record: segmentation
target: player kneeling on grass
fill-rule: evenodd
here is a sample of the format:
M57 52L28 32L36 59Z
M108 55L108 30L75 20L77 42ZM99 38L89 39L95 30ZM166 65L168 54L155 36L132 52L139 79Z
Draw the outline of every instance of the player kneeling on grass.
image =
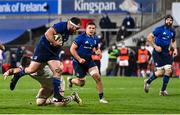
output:
M166 88L168 84L169 80L172 75L172 67L173 57L177 56L177 48L176 44L175 35L176 35L175 30L172 26L173 22L173 18L171 15L167 15L165 18L165 24L162 26L156 28L153 32L148 35L147 40L154 49L152 54L154 61L156 69L156 70L150 78L144 81L144 90L147 94L149 92L150 84L158 77L163 76L163 84L160 93L161 96L165 96L168 95ZM170 45L171 45L174 51L173 52L173 56L170 55L169 50Z
M100 50L98 46L99 42L99 40L95 34L96 30L96 26L93 22L89 22L91 23L88 23L86 28L86 32L78 36L72 44L70 50L70 51L73 56L73 67L75 71L77 78L71 79L73 78L70 78L68 79L70 88L73 84L80 86L84 86L85 84L85 77L87 72L92 76L96 83L96 85L99 95L100 103L109 103L105 100L103 92L103 86L99 72L98 68L95 64L91 57L91 56L93 53L94 52L99 55L102 55Z
M42 64L40 68L36 73L30 74L31 77L39 82L41 86L36 97L36 104L39 106L47 105L49 104L53 104L57 106L66 105L72 101L74 100L75 101L80 105L82 104L82 101L78 95L78 93L77 92L73 92L70 96L65 97L65 99L61 102L57 102L50 98L53 94L53 83L52 72L48 66L46 64ZM12 75L21 71L21 68L12 68L14 69L9 69L8 71L4 73L5 78L6 77L10 75ZM23 57L22 59L22 63L21 63L23 67L27 67L30 63L31 59L28 57ZM61 81L60 92L62 96L64 96L65 84L63 77L61 77Z

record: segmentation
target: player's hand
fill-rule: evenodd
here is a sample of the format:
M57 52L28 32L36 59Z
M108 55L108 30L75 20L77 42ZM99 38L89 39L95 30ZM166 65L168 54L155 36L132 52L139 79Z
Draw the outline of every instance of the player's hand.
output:
M173 53L173 57L176 57L178 54L177 49L174 49Z
M63 41L64 40L60 39L56 41L59 45L59 46L63 46Z
M63 42L60 38L59 40L53 42L52 45L57 47L62 46L63 46Z
M10 69L8 70L3 74L4 78L4 80L7 79L8 76L13 75L13 69Z
M162 50L163 49L159 46L155 46L154 48L157 52L161 52Z
M95 53L97 55L101 55L101 51L100 50L96 50Z
M81 58L77 61L80 61L78 62L82 64L85 63L86 60L82 58Z

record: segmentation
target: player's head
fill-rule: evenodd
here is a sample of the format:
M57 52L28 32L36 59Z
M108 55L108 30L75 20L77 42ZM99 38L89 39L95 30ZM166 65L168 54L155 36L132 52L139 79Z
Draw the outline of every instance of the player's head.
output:
M96 26L94 22L89 22L88 24L87 22L86 29L86 34L90 36L94 35L96 32Z
M171 15L167 15L165 18L165 24L167 27L171 27L173 23L173 17Z
M23 56L21 60L21 63L22 67L28 67L29 66L31 61L31 57L27 56Z
M80 28L81 24L81 20L80 19L76 17L72 17L68 22L68 28L71 33L74 33Z

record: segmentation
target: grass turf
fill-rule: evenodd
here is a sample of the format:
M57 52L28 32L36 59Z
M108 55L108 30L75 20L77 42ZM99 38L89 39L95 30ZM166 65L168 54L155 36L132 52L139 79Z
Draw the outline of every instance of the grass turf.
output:
M148 94L144 93L143 88L144 79L135 77L102 77L103 79L105 97L110 102L107 104L100 104L98 98L97 92L96 90L95 83L91 77L87 77L85 87L74 87L74 90L78 92L83 101L83 106L78 106L74 101L65 107L56 107L52 105L40 107L35 105L35 97L38 91L39 87L38 82L33 79L29 77L24 77L19 81L15 90L10 92L9 85L10 78L4 81L2 75L0 75L0 114L59 114L180 114L180 105L179 107L180 99L180 79L176 78L171 79L168 86L168 90L169 96L163 97L159 95L159 91L161 87L162 81L160 78L154 81ZM67 89L66 91L66 95L70 95L71 91Z

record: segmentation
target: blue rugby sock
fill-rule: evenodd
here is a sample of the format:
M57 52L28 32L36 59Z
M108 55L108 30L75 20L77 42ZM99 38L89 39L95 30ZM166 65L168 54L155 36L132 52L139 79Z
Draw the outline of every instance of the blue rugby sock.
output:
M166 75L164 75L163 80L163 85L161 91L165 91L169 81L170 77Z
M20 78L24 76L25 74L26 76L25 69L23 67L20 72L15 75Z
M60 86L61 82L60 79L53 77L53 81L54 91L54 97L59 99L63 99L63 96L60 95Z
M157 78L155 75L155 73L153 73L147 81L148 84L152 84L150 83Z

